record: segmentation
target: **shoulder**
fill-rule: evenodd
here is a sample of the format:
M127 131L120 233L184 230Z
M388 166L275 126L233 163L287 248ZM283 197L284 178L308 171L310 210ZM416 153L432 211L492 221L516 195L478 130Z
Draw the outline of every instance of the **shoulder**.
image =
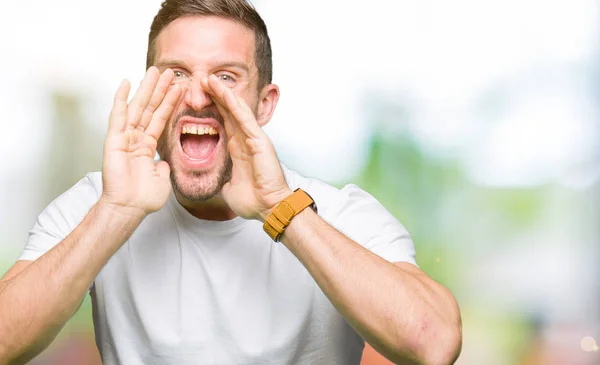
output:
M54 226L60 236L68 234L83 218L97 201L102 193L102 178L100 172L92 172L87 174L74 185L51 202L44 210L38 219L38 223L47 226Z
M291 189L295 190L299 188L307 192L313 199L317 205L320 216L328 220L327 218L332 215L332 211L344 200L343 196L344 194L337 188L327 183L316 178L307 177L296 171L288 168L286 166L282 165L286 180Z
M396 221L396 219L384 208L382 204L370 194L355 184L348 184L340 188L335 187L327 183L315 178L306 177L297 172L285 167L284 170L288 183L293 190L300 188L309 193L316 203L319 210L319 215L331 223L335 223L343 226L345 221L352 221L355 216L367 217L370 216L379 220L390 221Z
M88 173L70 188L54 200L49 206L57 205L64 206L71 206L75 207L79 205L89 205L88 210L91 206L90 203L95 203L99 198L102 192L102 176L100 172L92 172Z
M102 191L102 173L98 171L96 172L90 172L85 175L81 181L82 182L84 182L92 187L98 197L101 195Z
M38 217L33 227L29 232L29 237L26 245L19 259L34 261L61 241L81 222L90 209L98 200L102 191L102 178L99 172L87 174L74 185L51 202L42 212Z
M416 265L415 251L413 243L409 233L405 228L380 202L367 192L354 184L348 184L339 189L318 179L305 177L290 169L284 168L288 183L293 190L300 188L308 192L316 202L320 216L330 224L351 239L387 260L393 262L409 262Z

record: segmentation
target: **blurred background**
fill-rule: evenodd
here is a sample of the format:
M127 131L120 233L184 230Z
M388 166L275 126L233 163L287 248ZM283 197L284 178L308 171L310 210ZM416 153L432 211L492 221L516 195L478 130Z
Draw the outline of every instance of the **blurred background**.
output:
M600 3L596 0L419 0L322 1L254 0L269 27L274 51L274 79L283 93L276 114L267 129L284 164L338 186L354 181L379 199L413 234L419 266L454 292L462 309L464 343L459 365L599 364L600 316L600 117ZM4 2L0 14L1 71L0 104L2 132L0 152L0 275L15 262L27 239L27 232L44 206L90 171L100 170L107 118L113 94L123 77L137 85L144 73L147 33L161 0L106 0L94 3L72 0ZM88 299L51 348L31 363L36 364L98 364ZM386 364L370 349L362 360L364 365Z

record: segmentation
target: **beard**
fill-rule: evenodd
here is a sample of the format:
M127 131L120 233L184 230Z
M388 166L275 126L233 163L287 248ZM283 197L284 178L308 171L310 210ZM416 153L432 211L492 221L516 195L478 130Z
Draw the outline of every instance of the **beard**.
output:
M186 173L180 171L178 166L174 164L172 158L174 148L179 141L176 141L176 127L180 118L187 116L200 119L205 118L211 118L216 120L224 127L223 118L216 109L210 108L198 112L192 109L187 109L178 114L168 126L169 130L165 130L158 141L157 148L158 153L163 161L167 162L171 168L170 177L173 189L183 197L188 200L194 202L200 202L208 200L219 194L222 188L231 178L233 164L225 144L222 150L221 156L214 157L221 160L213 171L190 171ZM220 139L226 136L219 136Z
M193 177L193 182L185 181L181 175L175 168L171 169L170 179L174 190L186 199L193 202L199 202L206 201L213 198L219 194L223 187L231 178L232 169L233 163L228 153L223 161L218 168L217 172L201 172L193 171L187 174Z

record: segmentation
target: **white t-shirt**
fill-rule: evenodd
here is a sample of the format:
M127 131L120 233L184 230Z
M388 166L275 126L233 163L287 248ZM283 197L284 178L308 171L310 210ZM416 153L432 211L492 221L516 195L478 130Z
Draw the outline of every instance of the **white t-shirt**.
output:
M359 364L365 343L330 303L303 265L283 244L273 242L264 232L260 222L238 218L222 222L199 220L186 211L171 194L167 204L160 210L145 219L131 237L108 262L97 277L91 289L96 339L104 364L169 364L176 365L219 364ZM350 238L389 261L415 263L415 251L410 236L403 226L370 195L354 185L348 185L340 190L316 179L307 178L284 167L286 178L292 189L301 188L308 192L318 205L319 215ZM35 260L65 238L80 222L100 196L102 189L101 173L89 173L74 186L51 203L39 216L20 259Z

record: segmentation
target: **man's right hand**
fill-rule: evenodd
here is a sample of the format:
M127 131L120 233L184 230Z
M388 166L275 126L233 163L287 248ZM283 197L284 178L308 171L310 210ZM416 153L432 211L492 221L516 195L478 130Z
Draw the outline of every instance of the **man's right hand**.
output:
M63 199L60 204L53 201L53 209L45 213L42 225L36 229L38 246L40 240L48 240L45 244L54 246L35 261L21 260L0 280L0 364L26 363L49 345L67 321L76 311L98 274L107 262L131 235L146 215L161 208L165 204L171 189L168 164L164 162L153 163L158 139L179 102L181 90L178 86L170 87L173 79L173 70L167 70L160 74L157 68L151 66L132 101L127 103L130 86L125 80L118 89L110 116L108 133L104 148L103 175L103 192L98 203L92 207L80 223L60 242L55 242L56 232L60 232L57 221L61 221L63 226L71 224L58 213L63 209L76 209ZM132 219L123 219L124 214Z
M131 102L126 103L130 90L130 85L127 79L123 81L116 93L112 110L109 119L109 128L105 143L102 173L103 179L103 191L100 203L141 218L161 208L166 202L171 190L170 176L170 168L166 162L162 161L155 163L154 159L158 140L166 124L177 106L182 90L178 85L171 86L174 75L172 70L168 69L161 74L156 67L150 67Z

